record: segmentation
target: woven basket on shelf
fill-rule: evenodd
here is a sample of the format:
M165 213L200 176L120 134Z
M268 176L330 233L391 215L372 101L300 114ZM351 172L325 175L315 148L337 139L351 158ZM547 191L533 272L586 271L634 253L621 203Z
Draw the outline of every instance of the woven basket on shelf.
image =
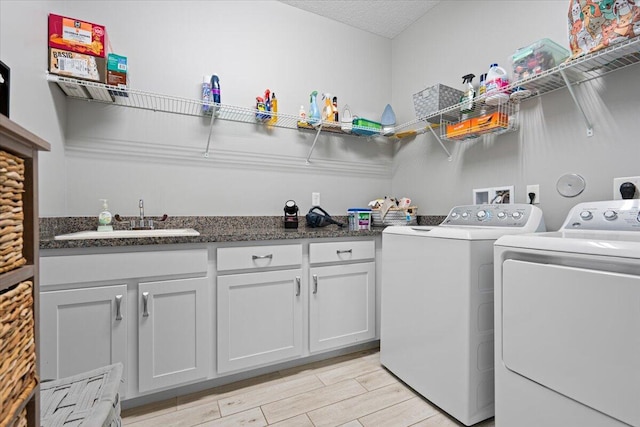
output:
M0 383L2 387L0 391L0 425L5 425L14 414L18 408L27 398L37 384L36 370L34 330L33 296L32 291L33 285L31 281L25 281L3 291L0 295Z
M24 191L24 175L25 169L24 160L4 151L0 151L0 274L24 265L26 261L22 254L23 244L23 223L24 217L22 195Z
M390 208L383 219L381 209L372 209L372 225L377 227L384 226L394 226L417 225L417 206L411 206L406 208Z

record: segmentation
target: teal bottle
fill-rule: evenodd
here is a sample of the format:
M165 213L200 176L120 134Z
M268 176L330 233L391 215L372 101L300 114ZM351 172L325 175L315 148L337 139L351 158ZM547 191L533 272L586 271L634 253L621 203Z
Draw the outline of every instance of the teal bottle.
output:
M318 108L316 100L318 92L314 90L310 95L310 108L309 113L308 122L313 125L320 123L321 117L319 108Z

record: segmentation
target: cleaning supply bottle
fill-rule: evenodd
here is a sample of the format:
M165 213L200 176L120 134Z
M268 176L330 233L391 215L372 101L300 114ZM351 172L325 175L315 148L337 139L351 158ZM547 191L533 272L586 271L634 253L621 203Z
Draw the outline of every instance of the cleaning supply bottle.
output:
M478 88L478 97L480 97L486 93L486 81L487 73L484 73L480 75L480 80ZM484 102L484 98L483 100L480 102Z
M337 98L335 95L332 99L332 103L334 110L334 121L339 122L339 115L337 103Z
M310 95L310 109L309 113L308 122L313 125L318 124L321 120L321 114L317 104L316 100L318 93L317 91L313 91Z
M489 105L499 105L509 101L509 94L505 93L505 89L509 84L509 82L506 71L496 63L492 63L486 77L486 94L487 96L485 102Z
M271 109L272 115L270 120L269 121L269 125L273 126L277 121L277 117L278 105L276 95L274 91L271 96Z
M475 76L474 74L468 74L462 77L463 82L466 86L465 90L463 94L460 98L461 107L460 108L460 112L464 115L473 112L475 105L474 100L476 92L473 86L472 81Z
M108 199L100 199L102 202L102 210L99 215L98 220L99 225L98 226L97 231L113 231L113 226L111 225L112 221L112 215L108 208Z
M306 126L307 124L307 115L303 105L301 105L299 110L298 121L298 126Z
M325 121L334 121L335 116L334 115L332 100L331 98L332 98L330 93L323 93L322 98L324 102L324 106L322 110L322 119Z
M212 109L210 103L212 102L211 87L211 76L204 76L202 84L202 99L203 103L202 108L202 112L206 114L210 114Z
M216 115L220 114L219 113L221 100L221 92L220 83L218 75L214 74L211 77L211 97L212 101L216 104L213 108Z
M265 109L268 112L272 111L271 110L271 97L270 90L267 88L264 95ZM266 118L270 119L270 116L267 115Z
M263 98L261 97L256 97L256 120L260 121L264 121L267 117L265 113L266 111L265 102Z

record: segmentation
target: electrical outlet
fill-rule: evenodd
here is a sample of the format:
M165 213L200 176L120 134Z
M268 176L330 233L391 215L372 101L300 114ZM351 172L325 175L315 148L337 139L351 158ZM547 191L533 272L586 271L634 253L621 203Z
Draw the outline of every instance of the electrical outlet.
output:
M531 202L531 200L529 196L530 192L535 194L532 204L539 204L540 202L540 192L539 185L535 184L537 185L527 185L526 188L526 199L527 203Z
M620 191L620 187L623 183L628 182L633 183L636 187L636 191L633 197L635 199L640 199L640 176L635 176L633 177L621 177L613 179L613 199L618 200L622 199Z
M318 192L313 192L312 195L312 206L320 206L320 193Z

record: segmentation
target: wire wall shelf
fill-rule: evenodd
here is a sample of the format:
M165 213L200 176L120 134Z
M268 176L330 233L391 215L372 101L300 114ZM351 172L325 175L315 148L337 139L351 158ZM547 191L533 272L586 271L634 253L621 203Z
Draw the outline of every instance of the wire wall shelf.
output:
M210 103L199 100L165 95L70 78L47 73L47 80L56 83L68 97L119 106L197 117L212 117L207 145L204 155L208 155L214 121L218 119L271 127L307 130L317 132L306 161L307 165L320 133L332 133L370 138L379 137L398 139L423 133L431 132L451 160L451 156L441 140L464 140L488 133L497 134L518 130L519 103L563 88L568 89L576 105L582 114L587 125L587 136L594 135L591 123L572 89L578 85L640 62L640 36L601 50L563 63L539 74L514 82L503 91L510 94L524 89L528 97L514 97L496 111L505 113L509 119L505 122L498 116L500 125L487 132L471 132L461 137L452 137L447 132L447 126L454 123L443 120L443 116L459 115L462 103L455 104L391 128L380 129L353 125L343 129L338 122L322 121L312 124L300 123L297 115L258 111L254 108ZM474 107L470 110L466 107L468 117L486 116L490 111L485 111L487 95L474 98ZM440 136L433 130L440 127Z

